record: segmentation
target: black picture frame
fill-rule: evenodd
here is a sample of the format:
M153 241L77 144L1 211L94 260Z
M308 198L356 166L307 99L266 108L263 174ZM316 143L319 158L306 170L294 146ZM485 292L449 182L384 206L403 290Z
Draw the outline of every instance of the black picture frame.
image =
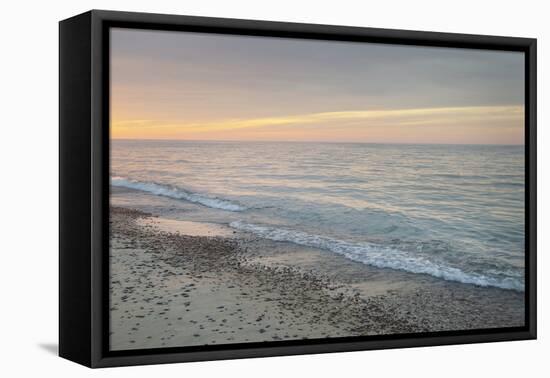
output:
M536 60L536 39L320 25L213 18L93 10L59 22L59 213L59 356L90 367L99 367L242 358L455 344L536 339ZM324 340L285 341L125 351L108 351L108 336L109 162L109 27L130 28L296 38L464 48L525 52L525 74L526 250L526 279L525 283L526 323L525 327L480 330L340 338Z

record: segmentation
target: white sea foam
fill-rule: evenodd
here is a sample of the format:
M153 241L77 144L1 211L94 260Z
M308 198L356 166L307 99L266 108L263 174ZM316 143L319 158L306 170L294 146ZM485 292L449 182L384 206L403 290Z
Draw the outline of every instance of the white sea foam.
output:
M144 182L115 176L111 178L111 185L119 187L123 187L146 192L161 196L177 199L185 200L190 202L197 203L212 208L236 212L244 211L246 208L231 201L227 200L187 191L183 189L160 184L152 182Z
M512 276L504 277L492 277L473 272L465 272L457 268L435 263L412 253L369 243L352 243L332 238L303 232L246 223L241 221L231 222L230 226L236 229L252 233L264 238L276 241L290 242L300 245L318 248L340 254L351 260L360 262L374 267L395 269L415 273L426 274L447 280L476 285L485 287L489 286L519 291L524 291L524 284L521 278Z

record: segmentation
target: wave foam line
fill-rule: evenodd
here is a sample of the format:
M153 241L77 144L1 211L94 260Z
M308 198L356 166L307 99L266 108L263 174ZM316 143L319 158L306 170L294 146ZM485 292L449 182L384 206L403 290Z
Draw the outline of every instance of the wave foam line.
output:
M441 279L486 287L490 286L505 289L520 291L524 291L524 285L523 280L516 277L507 277L503 278L491 277L476 273L468 273L456 268L440 265L420 257L414 256L404 251L368 243L352 243L331 238L302 232L245 223L241 221L230 222L230 227L243 231L250 232L260 237L276 241L291 242L295 244L327 250L342 255L351 260L380 268L387 268L421 274L427 274Z
M111 177L111 185L121 187L147 192L155 195L184 200L191 202L196 203L212 208L236 212L244 211L246 208L240 205L227 200L186 191L182 189L156 183L152 182L144 182L128 179L121 177Z

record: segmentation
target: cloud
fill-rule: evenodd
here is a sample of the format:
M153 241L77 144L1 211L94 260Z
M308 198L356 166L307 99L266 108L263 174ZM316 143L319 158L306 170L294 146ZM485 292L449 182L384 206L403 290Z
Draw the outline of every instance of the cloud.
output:
M387 125L402 126L437 124L441 125L460 122L464 123L481 122L490 122L502 120L522 122L524 115L524 106L506 106L453 107L437 108L374 110L363 110L323 112L283 116L252 118L248 119L221 119L216 121L200 122L189 122L175 121L158 123L152 120L117 120L113 122L112 127L113 132L142 128L155 128L160 133L166 132L175 133L207 133L219 131L250 129L273 128L292 125L297 127L310 124L320 125L329 124L334 126L348 124L355 121L371 121ZM369 123L362 123L362 126L368 127Z

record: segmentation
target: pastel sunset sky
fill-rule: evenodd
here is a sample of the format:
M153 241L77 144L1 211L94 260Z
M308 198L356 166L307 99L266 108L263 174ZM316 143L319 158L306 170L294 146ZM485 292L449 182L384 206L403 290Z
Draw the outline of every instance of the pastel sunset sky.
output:
M146 31L116 28L111 30L111 137L129 139L236 140L364 142L385 143L523 144L524 108L524 53L477 50L373 44L158 31Z

